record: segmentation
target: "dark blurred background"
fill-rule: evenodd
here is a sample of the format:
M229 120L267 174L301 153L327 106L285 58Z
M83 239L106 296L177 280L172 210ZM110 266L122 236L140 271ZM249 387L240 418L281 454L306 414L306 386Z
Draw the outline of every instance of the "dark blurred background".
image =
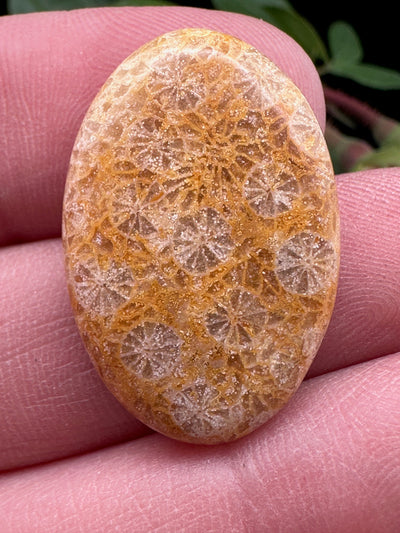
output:
M364 49L364 61L384 67L400 70L400 65L397 39L399 32L399 26L398 17L392 2L379 2L375 4L360 3L350 0L337 0L330 2L311 3L299 0L292 0L291 3L296 10L313 24L325 42L329 25L334 21L343 20L349 23L354 27L361 39ZM341 78L327 76L324 79L330 86L343 89L347 93L367 102L388 116L400 120L399 91L386 91L370 89ZM195 7L212 8L211 2L206 0L201 1L186 1L174 0L177 4ZM6 14L6 6L0 6L0 14Z
M336 0L332 2L321 2L321 8L317 10L311 3L298 0L294 0L290 2L295 9L312 23L326 43L327 30L330 24L337 20L343 20L349 23L354 27L360 38L364 49L364 61L395 70L400 70L399 47L397 43L397 37L399 33L399 24L396 5L391 2L363 3L350 0ZM385 91L366 88L360 85L342 78L326 76L325 80L330 86L339 88L369 103L383 113L400 121L400 91L393 90Z

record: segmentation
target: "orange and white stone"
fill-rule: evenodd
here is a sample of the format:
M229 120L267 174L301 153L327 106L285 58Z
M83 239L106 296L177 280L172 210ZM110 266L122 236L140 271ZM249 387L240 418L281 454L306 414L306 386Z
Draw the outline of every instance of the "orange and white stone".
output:
M128 410L149 426L166 435L189 442L212 444L237 439L263 424L287 402L302 381L321 342L333 309L338 273L339 251L338 213L334 178L325 142L314 115L298 88L271 62L249 45L231 36L203 29L185 29L163 35L129 56L109 78L87 112L73 150L64 199L63 233L69 289L76 320L88 351L104 382Z

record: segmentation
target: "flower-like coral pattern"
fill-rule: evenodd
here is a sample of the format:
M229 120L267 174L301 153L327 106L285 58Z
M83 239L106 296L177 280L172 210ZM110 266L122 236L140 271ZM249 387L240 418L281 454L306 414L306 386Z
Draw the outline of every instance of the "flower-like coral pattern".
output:
M197 60L192 54L186 53L174 54L174 58L164 59L154 65L153 70L149 77L148 86L152 93L154 98L165 108L184 110L192 109L200 99L203 98L206 90L204 75L200 69L196 68ZM169 62L173 60L175 67L171 73Z
M265 217L273 217L278 215L291 209L293 201L298 194L299 190L298 184L296 178L284 172L275 173L273 168L263 167L256 167L250 174L244 185L244 194L249 204L256 213Z
M155 184L152 191L150 190L144 198L140 200L137 190L137 186L135 182L125 186L118 187L114 192L112 219L114 223L121 232L128 236L133 236L137 233L146 237L157 231L156 228L151 221L149 217L145 212L146 206L152 203L152 198L160 196L159 187Z
M175 128L172 126L165 127L161 119L154 117L149 117L136 122L130 127L128 137L130 148L130 155L138 168L145 169L156 173L178 168L184 159L185 155L183 143L179 137Z
M336 269L336 255L333 247L331 243L317 234L307 232L303 232L292 237L284 243L277 253L276 266L277 275L282 285L290 292L307 295L312 295L318 292L324 288L334 280Z
M200 438L204 438L216 436L220 433L223 428L229 425L229 420L234 417L233 410L237 414L238 406L229 407L217 389L211 385L203 378L198 378L196 382L186 387L181 391L173 395L173 400L171 408L172 414L178 426L188 433L195 434Z
M122 304L128 300L131 294L134 281L131 270L129 266L112 261L108 267L103 269L98 263L95 258L91 258L83 264L77 264L73 272L74 289L77 299L83 308L89 311L105 316L116 311Z
M205 321L208 332L218 341L223 343L227 348L240 349L251 347L254 338L262 331L268 317L266 309L262 305L259 299L249 292L240 288L230 290L226 302L217 304L214 310L207 314Z
M314 123L307 121L307 117L310 111L309 105L305 102L297 108L290 118L289 125L289 133L293 139L299 146L304 148L312 154L315 155L324 153L324 137L319 127Z
M226 260L229 256L234 246L234 243L231 237L231 228L216 210L211 208L203 208L193 215L188 215L179 219L173 236L174 254L179 263L188 271L196 273L203 273L215 267L221 262Z
M288 354L280 351L275 351L269 358L269 364L270 372L274 379L277 386L281 388L287 387L292 388L296 386L299 374L299 368L296 363L296 359Z
M71 201L70 206L70 216L67 222L68 226L68 231L71 238L76 234L80 235L85 232L86 232L90 225L88 219L87 213L85 211L85 205L80 203Z
M162 323L156 323L147 321L131 330L126 336L121 344L120 356L123 363L129 370L144 378L151 379L159 379L168 375L179 366L182 340L172 328Z

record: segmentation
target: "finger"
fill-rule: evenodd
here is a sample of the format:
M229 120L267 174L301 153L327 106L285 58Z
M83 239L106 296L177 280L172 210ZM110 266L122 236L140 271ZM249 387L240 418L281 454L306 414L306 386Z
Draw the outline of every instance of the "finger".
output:
M65 285L61 244L56 240L3 249L0 255L0 411L0 468L11 468L59 458L142 435L144 428L133 420L106 390L94 371L74 325ZM329 331L311 370L313 375L400 350L399 324L400 310L400 255L395 213L400 201L399 176L393 169L339 177L339 192L342 215L343 251L338 300Z
M310 369L309 377L400 350L400 218L398 208L400 201L400 168L353 173L338 176L337 180L340 203L342 240L340 277L336 303L332 319L318 355Z
M1 482L0 525L4 533L32 531L33 524L38 532L118 531L123 532L173 531L198 532L282 531L282 523L286 533L352 532L356 531L394 533L400 521L400 471L398 457L400 442L400 353L310 380L304 384L292 402L266 426L249 436L232 444L215 447L195 446L176 442L156 434L128 444L4 476Z
M107 390L99 378L84 349L72 316L65 284L61 245L60 241L47 241L19 247L4 249L0 255L0 352L0 470L49 460L94 449L141 436L150 431L128 414Z
M300 47L279 30L259 20L237 14L206 10L174 7L166 8L123 8L80 10L69 12L53 12L0 18L0 76L2 88L0 103L0 153L7 155L7 161L3 161L0 179L0 244L31 241L60 235L61 208L64 183L73 142L85 112L97 91L120 62L143 43L167 31L183 27L206 27L230 33L251 43L275 62L295 81L311 104L322 124L324 120L324 105L320 82L312 63Z

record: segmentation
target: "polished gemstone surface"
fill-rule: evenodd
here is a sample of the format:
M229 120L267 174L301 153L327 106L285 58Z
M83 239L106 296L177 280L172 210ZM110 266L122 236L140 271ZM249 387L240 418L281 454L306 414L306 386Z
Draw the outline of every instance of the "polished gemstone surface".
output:
M262 425L288 401L302 381L321 342L333 309L338 273L339 243L338 213L334 178L325 142L313 113L299 90L273 63L247 44L231 36L203 29L185 29L166 34L143 46L121 64L103 86L84 119L73 150L64 198L63 233L69 290L76 320L87 349L104 382L127 409L155 430L181 440L209 444L233 440Z

